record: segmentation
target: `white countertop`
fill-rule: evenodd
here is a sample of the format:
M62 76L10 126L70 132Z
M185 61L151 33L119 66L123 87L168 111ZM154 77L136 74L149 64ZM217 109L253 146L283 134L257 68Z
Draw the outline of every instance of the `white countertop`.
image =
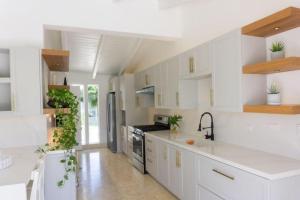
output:
M36 146L28 146L24 147L12 148L8 148L0 149L0 150L3 154L12 156L13 160L13 164L9 167L5 169L0 170L0 186L18 184L24 184L26 185L30 180L31 176L31 172L35 169L38 162L39 156L39 154L35 152L37 148Z
M182 134L170 134L170 131L156 131L146 133L146 135L150 135L162 140L171 144L176 145L185 149L201 155L221 162L240 169L251 173L267 179L272 180L290 177L291 176L300 175L300 160L297 160L290 158L278 155L268 153L239 146L220 142L206 140L202 140L201 145L190 145L186 144L184 140L182 141L177 141L176 138L182 138L189 137L196 138L201 136Z

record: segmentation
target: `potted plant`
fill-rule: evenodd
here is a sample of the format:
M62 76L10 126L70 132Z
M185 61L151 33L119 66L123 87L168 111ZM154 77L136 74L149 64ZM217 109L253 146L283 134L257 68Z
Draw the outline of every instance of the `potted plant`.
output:
M271 53L271 60L273 60L283 58L285 57L284 47L284 43L282 42L275 42L272 44L272 48L270 49Z
M274 82L273 82L270 87L268 91L267 98L267 104L270 105L280 105L281 101L280 94L279 86Z
M77 164L77 159L74 152L74 147L78 144L76 140L78 116L79 108L79 102L77 98L73 93L66 89L51 89L47 94L49 98L53 100L53 105L56 109L55 115L56 125L52 132L51 139L45 146L39 147L38 151L45 154L51 151L62 151L63 153L62 159L59 159L59 164L63 165L64 171L65 171L63 177L59 180L57 180L57 186L62 187L69 178L70 173L75 173ZM66 105L68 105L68 112L60 108L65 108Z
M179 127L180 127L179 122L182 121L182 116L180 115L176 115L176 114L172 116L169 116L168 121L170 125L170 128L172 132L176 132Z

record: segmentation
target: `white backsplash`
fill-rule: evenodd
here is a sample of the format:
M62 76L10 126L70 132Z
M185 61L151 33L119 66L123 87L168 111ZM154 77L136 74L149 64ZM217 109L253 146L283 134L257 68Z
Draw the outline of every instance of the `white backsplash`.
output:
M298 159L300 159L300 116L298 115L293 116L247 113L226 113L216 112L214 114L215 136L216 140L260 150L271 153L278 154ZM149 110L151 120L154 113L170 115L174 113L183 115L183 121L181 124L181 131L185 133L200 133L197 131L201 114L210 109L196 110L179 110L159 109L150 108Z

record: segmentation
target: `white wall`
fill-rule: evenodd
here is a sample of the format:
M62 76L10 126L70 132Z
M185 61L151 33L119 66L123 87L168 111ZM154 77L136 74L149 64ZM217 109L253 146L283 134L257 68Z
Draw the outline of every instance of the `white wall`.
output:
M219 1L213 0L205 4L197 3L192 3L183 7L183 39L175 43L149 42L143 44L141 50L134 60L138 71L153 65L171 56L173 56L201 43L212 39L229 31L247 24L255 20L292 5L300 7L300 1L270 0L262 1L258 0L248 1L239 0ZM291 157L298 159L300 158L300 128L297 127L300 123L300 115L291 116L281 115L218 112L214 114L216 139L227 142ZM154 113L169 114L179 114L183 115L182 131L189 133L197 132L200 116L205 111L210 111L210 107L202 107L196 110L187 110L149 109L150 119ZM282 85L282 89L286 91L282 101L292 103L299 102L300 91L297 87L300 85L299 72L288 72L280 75L279 74L268 76L268 81L275 77L282 81L290 81ZM278 37L288 43L287 51L287 55L299 55L299 29L285 34L267 39L268 46Z
M82 84L86 86L89 84L94 84L99 86L99 99L100 105L99 109L100 111L99 115L100 123L100 131L99 129L100 136L100 140L101 144L105 144L107 140L106 117L106 96L108 92L109 86L109 82L110 76L108 75L97 75L96 79L92 79L92 75L91 73L79 72L71 72L67 73L67 80L69 85L72 84ZM55 72L56 76L57 84L62 84L65 76L65 73Z
M171 39L180 37L181 33L180 12L176 10L159 10L157 0L124 0L120 1L106 0L98 0L80 1L66 0L62 1L58 0L43 0L45 1L33 0L22 1L14 0L2 0L0 8L0 22L1 26L0 37L0 46L7 47L28 45L41 47L43 42L43 29L45 25L48 28L60 29L64 27L79 29L96 30L107 32L116 32L126 34L132 34L144 35L148 37L157 37Z
M34 145L34 146L46 144L47 142L46 118L42 115L21 115L16 113L10 112L1 112L0 117L0 149L3 148L13 147L30 146Z

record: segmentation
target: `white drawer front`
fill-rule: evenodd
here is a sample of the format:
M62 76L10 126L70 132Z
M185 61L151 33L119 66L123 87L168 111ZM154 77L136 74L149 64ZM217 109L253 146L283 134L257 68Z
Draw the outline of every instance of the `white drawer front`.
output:
M267 199L267 183L265 179L259 177L249 173L236 168L232 167L211 159L204 157L199 157L198 161L199 171L198 184L199 184L222 197L227 200L263 200Z
M198 200L223 200L217 196L209 191L200 186L198 186Z
M148 172L150 174L154 177L156 177L157 173L156 166L156 160L151 157L146 155L146 169Z

